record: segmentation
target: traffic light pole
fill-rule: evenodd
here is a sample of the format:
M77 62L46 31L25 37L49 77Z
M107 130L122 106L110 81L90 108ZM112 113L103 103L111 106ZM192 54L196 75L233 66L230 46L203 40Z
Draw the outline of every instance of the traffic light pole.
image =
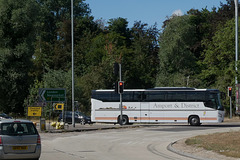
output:
M229 117L231 120L232 116L232 87L228 87L228 94L230 101L230 110Z
M122 93L118 93L120 94L120 125L122 125L122 121L123 117L122 112ZM122 81L122 76L121 69L121 65L119 62L119 80Z
M230 119L232 119L232 97L230 95Z

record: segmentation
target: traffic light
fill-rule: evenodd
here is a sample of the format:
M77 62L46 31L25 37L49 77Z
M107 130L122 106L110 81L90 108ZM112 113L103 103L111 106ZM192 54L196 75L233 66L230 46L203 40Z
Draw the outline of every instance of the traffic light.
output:
M232 87L228 87L228 96L231 97L232 95Z
M119 81L118 84L118 93L121 94L123 93L124 89L124 82L123 81Z

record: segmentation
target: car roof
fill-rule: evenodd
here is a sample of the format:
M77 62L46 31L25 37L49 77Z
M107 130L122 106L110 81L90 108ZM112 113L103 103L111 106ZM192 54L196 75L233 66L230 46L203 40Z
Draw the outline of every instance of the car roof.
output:
M31 123L33 122L28 120L22 119L0 119L0 123L15 123L13 122L18 123L22 123L20 122L25 123Z
M65 111L65 113L72 113L72 111ZM77 113L81 113L83 112L77 111L74 112Z

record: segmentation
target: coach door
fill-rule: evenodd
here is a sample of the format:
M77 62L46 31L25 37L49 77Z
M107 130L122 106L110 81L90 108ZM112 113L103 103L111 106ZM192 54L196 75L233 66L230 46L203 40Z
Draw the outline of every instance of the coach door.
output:
M149 118L150 114L149 116L149 109L150 103L148 102L141 102L141 110L140 108L141 115L141 122L149 122L150 119Z

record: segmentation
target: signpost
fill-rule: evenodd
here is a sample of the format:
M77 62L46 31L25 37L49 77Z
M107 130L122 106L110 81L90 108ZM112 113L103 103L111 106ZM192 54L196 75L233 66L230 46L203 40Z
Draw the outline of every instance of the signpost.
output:
M39 97L39 101L38 103L44 104L44 107L47 104L51 104L56 102L58 104L55 106L55 110L64 110L64 104L67 100L66 95L66 89L64 88L39 88L39 94L38 92ZM40 117L40 120L41 130L45 130L45 119L41 118ZM28 115L30 116L34 116L38 115L38 112L33 112L32 112L28 110ZM50 128L50 123L51 111L53 112L53 106L49 113L49 126ZM41 111L42 113L42 108ZM36 109L34 110L36 111ZM41 115L39 116L41 117Z
M39 93L41 100L41 101L48 102L65 102L66 100L66 89L62 88L41 88L39 89Z

